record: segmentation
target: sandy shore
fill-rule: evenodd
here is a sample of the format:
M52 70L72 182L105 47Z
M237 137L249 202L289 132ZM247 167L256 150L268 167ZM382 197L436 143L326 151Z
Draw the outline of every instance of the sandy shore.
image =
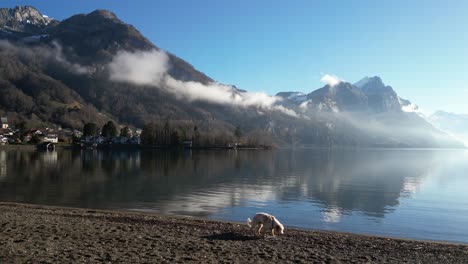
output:
M395 239L330 232L288 229L286 235L275 238L254 238L244 224L204 220L196 218L171 217L148 214L116 211L107 211L0 203L0 263L39 263L73 263L82 262L93 263L97 262L116 263L174 263L181 262L210 263L254 262L285 263L427 263L468 263L468 245L463 245Z

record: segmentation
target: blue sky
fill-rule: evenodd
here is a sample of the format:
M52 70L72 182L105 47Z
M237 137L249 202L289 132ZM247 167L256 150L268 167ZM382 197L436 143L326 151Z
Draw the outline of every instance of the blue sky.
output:
M202 0L198 1L174 0L161 1L85 0L76 1L48 0L27 1L17 0L1 0L1 7L12 7L16 5L33 5L45 14L60 20L78 13L88 13L96 9L108 9L116 13L119 18L127 23L132 24L156 45L183 58L219 82L232 84L250 91L262 91L272 94L282 91L296 91L309 92L323 86L320 80L322 74L333 74L349 82L355 82L365 76L381 76L384 82L393 87L399 95L416 103L427 113L440 109L460 113L468 113L468 105L465 101L468 96L468 1L399 1L307 1L244 0L234 1Z

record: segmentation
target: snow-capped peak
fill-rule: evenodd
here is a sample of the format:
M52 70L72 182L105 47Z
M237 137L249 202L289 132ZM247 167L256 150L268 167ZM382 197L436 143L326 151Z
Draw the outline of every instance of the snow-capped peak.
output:
M370 80L371 79L367 76L357 82L353 84L355 85L353 86L359 87L359 88L367 84Z
M299 103L304 101L307 100L307 96L305 93L301 92L281 92L275 95L281 98L297 102Z
M288 99L293 99L300 96L304 96L305 94L301 92L292 92L288 97Z
M365 76L367 77L365 77L359 81L355 83L354 82L354 86L359 87L357 88L362 88L368 84L371 83L378 86L384 86L384 85L380 77L376 76L372 77Z

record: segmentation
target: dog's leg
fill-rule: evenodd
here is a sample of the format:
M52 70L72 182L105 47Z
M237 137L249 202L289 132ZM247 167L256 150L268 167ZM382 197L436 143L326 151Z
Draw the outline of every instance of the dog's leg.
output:
M259 224L258 227L257 232L260 237L261 234L261 229L263 228L263 224Z
M275 230L273 228L271 231L272 236L275 237Z
M257 225L255 224L253 224L250 229L252 232L253 230L254 236L257 236L257 231L256 233L257 227Z

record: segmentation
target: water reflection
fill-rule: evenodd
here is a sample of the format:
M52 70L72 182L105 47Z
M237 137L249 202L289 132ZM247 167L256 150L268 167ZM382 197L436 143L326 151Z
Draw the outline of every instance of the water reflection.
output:
M67 150L48 152L5 150L0 151L0 196L2 200L47 204L103 208L121 208L155 210L166 213L206 215L222 208L252 204L264 204L270 201L290 202L299 201L310 201L322 208L324 221L338 222L341 215L357 210L367 215L380 218L397 207L400 198L416 192L422 180L444 153L428 151L408 150L399 151L363 150L335 150L301 149L295 150L261 151L207 151L191 152L145 151L71 151Z
M436 239L445 238L456 241L465 241L468 236L468 229L465 224L468 220L468 195L463 186L467 185L468 157L465 151L421 150L374 150L283 149L274 151L192 151L182 152L160 151L81 151L61 150L50 152L40 152L29 150L0 150L0 200L64 206L140 210L169 214L194 215L241 221L257 211L268 211L285 220L288 225L391 235Z
M5 150L1 150L0 153L0 180L5 177L6 177L7 169L6 158L6 154Z

